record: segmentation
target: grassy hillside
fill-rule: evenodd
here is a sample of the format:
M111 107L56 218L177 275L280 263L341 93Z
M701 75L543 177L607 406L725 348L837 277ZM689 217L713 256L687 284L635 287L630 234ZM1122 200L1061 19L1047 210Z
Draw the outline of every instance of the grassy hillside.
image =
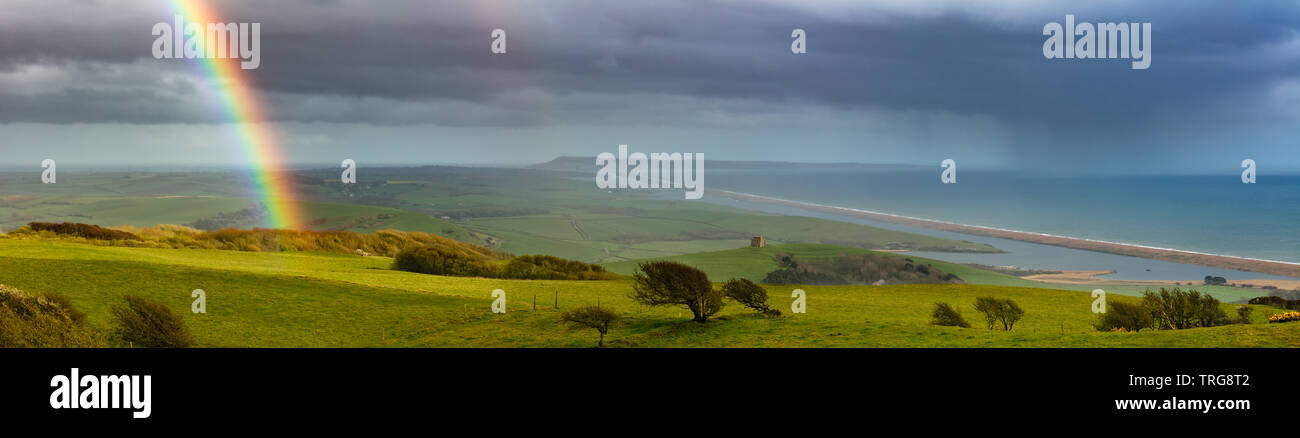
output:
M57 292L70 296L90 317L92 324L107 325L109 307L127 292L159 300L181 312L202 346L414 347L425 346L515 347L520 346L590 347L594 342L593 333L565 330L556 323L558 311L549 307L558 294L561 309L598 302L625 315L628 324L612 330L608 345L647 347L688 346L741 347L879 346L900 347L1096 347L1129 346L1165 347L1300 346L1300 333L1293 324L1262 324L1129 334L1101 333L1091 329L1090 295L1082 292L984 285L806 286L809 313L770 319L756 316L732 303L717 321L702 325L688 321L688 311L671 308L643 309L626 297L629 281L535 281L440 277L387 270L389 258L313 253L278 253L103 247L61 242L0 239L0 282L34 293ZM989 295L1016 299L1028 313L1012 333L929 326L929 313L935 301L952 302L977 326L979 319L971 309L974 297ZM190 290L206 290L208 314L189 314ZM494 316L489 309L494 288L507 291L509 313ZM767 287L776 307L789 310L789 287ZM1260 323L1274 310L1259 306L1254 318ZM539 308L530 305L535 295Z

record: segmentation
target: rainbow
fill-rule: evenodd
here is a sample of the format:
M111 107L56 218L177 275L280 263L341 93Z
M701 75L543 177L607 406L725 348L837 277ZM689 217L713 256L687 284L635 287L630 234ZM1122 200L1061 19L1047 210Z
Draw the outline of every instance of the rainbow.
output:
M251 75L252 70L241 70L238 59L202 58L196 60L200 62L204 71L216 85L221 106L236 130L238 147L251 167L250 176L258 198L267 209L266 225L272 228L292 229L305 225L301 205L294 199L296 191L291 177L283 173L285 161L278 139L272 130L263 105L257 98ZM172 0L173 12L184 16L185 21L202 23L223 22L208 2L201 0Z

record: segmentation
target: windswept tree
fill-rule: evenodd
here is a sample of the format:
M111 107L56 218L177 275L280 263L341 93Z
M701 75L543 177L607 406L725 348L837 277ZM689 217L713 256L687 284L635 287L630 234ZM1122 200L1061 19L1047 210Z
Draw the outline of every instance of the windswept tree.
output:
M735 300L743 305L764 315L771 316L780 316L781 312L768 305L766 291L760 286L747 279L737 279L733 278L725 283L721 289L724 295Z
M561 314L560 319L561 322L569 325L571 329L588 328L597 330L600 335L598 343L598 347L603 347L603 341L611 326L617 323L622 318L615 312L608 309L595 306L587 306L566 311Z
M126 295L123 302L111 309L116 324L115 331L118 337L137 346L163 348L188 348L193 342L193 337L187 329L181 316L162 303L131 295Z
M1010 331L1024 314L1024 310L1018 306L1018 304L1009 299L1001 299L990 297L981 297L976 300L974 308L985 315L987 326L991 330L1000 324L1004 330Z
M694 321L702 323L720 311L725 305L722 293L713 289L712 285L704 272L680 263L664 261L652 261L639 264L638 270L633 277L633 290L629 295L633 300L646 306L684 305L692 312Z
M969 328L970 324L963 318L958 310L947 303L941 302L935 303L935 308L932 313L932 319L931 324L936 325Z

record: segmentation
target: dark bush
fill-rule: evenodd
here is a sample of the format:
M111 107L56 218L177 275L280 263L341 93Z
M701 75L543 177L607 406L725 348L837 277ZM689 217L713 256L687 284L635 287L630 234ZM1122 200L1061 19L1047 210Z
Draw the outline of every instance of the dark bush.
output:
M662 261L639 263L638 270L633 277L633 291L629 296L636 302L650 306L675 305L684 305L692 312L694 321L704 323L711 316L719 312L725 305L722 293L713 289L712 285L704 272L681 263Z
M620 319L620 315L611 310L595 306L588 306L566 311L561 314L560 321L567 324L572 328L588 328L595 329L599 332L600 336L598 343L598 347L603 347L603 339L607 334L611 326L615 324Z
M936 307L932 313L932 319L931 324L936 325L969 328L970 324L962 317L958 310L947 303L940 302L935 304Z
M193 342L192 336L188 331L181 316L161 303L128 294L122 303L111 309L116 323L115 332L123 341L130 342L135 346L165 348L180 348L189 347Z
M1249 304L1267 305L1290 310L1300 310L1300 300L1287 299L1285 295L1269 295L1271 296L1258 297L1250 299Z
M844 279L832 274L792 268L784 268L768 273L762 281L765 284L788 284L811 285L836 285L849 284Z
M392 268L396 270L436 275L453 276L470 276L498 278L550 280L599 280L612 279L617 277L600 266L546 255L527 255L515 257L501 267L490 259L481 255L439 246L415 246L403 250L394 257Z
M999 299L991 297L982 297L976 299L975 309L985 315L988 328L991 330L999 324L1007 331L1011 330L1016 322L1023 316L1024 312L1015 302L1009 299Z
M747 279L731 279L724 284L722 288L722 293L749 308L767 316L780 316L781 312L769 306L767 302L767 292L760 286Z
M881 280L889 284L912 284L963 283L962 279L954 274L945 272L928 264L917 263L908 258L870 253L864 254L842 255L824 259L800 260L789 254L778 254L775 258L781 268L768 274L761 283L770 284L837 285L859 284L875 284Z
M34 231L47 231L62 235L72 235L94 240L143 240L138 236L128 232L105 228L95 225L79 223L70 223L70 222L58 223L32 222L27 226Z
M404 249L394 257L393 269L426 274L450 276L473 276L492 277L496 276L493 268L485 258L477 258L466 254L449 251L439 247L419 246Z
M606 272L602 266L564 259L547 255L525 255L512 258L500 272L501 278L524 279L572 280L598 280L615 278L615 275Z
M1099 316L1099 320L1094 326L1101 331L1111 331L1118 329L1134 332L1153 327L1154 322L1151 313L1141 305L1115 301L1107 302L1108 308L1107 312Z

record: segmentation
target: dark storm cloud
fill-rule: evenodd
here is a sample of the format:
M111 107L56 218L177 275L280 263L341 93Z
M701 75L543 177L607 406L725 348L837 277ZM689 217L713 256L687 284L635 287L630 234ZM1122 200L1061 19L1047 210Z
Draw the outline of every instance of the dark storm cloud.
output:
M626 0L614 2L544 1L276 1L214 2L226 21L262 23L262 65L248 74L273 121L391 126L502 127L621 127L774 128L791 118L819 130L819 140L842 149L824 155L838 159L862 137L909 145L942 145L977 133L971 144L1002 144L1012 160L1045 161L1113 156L1141 145L1146 156L1176 157L1191 148L1206 152L1226 142L1268 145L1275 157L1283 157L1300 115L1300 3L1189 1L1109 2L1024 2L933 0L837 1L710 1ZM168 2L19 1L0 7L0 122L169 124L222 123L229 117L216 103L214 83L191 61L152 59L152 24L172 19ZM1152 22L1154 48L1150 70L1132 70L1128 60L1050 60L1042 58L1043 24L1062 21L1069 12L1081 22ZM509 54L496 56L488 52L492 28L507 29ZM790 54L790 31L797 27L808 31L808 54ZM784 145L758 144L754 150L784 150Z
M937 12L922 14L879 8L869 17L837 16L791 5L744 2L446 2L261 2L218 3L229 20L263 22L263 65L251 74L259 90L275 104L274 118L301 122L333 117L307 106L327 98L364 105L365 98L434 105L447 101L495 108L484 115L513 114L507 94L523 89L537 89L561 109L574 93L605 95L679 95L702 99L745 99L778 105L813 104L989 114L1015 121L1047 122L1071 118L1088 123L1129 123L1150 112L1192 108L1214 102L1217 96L1257 92L1299 72L1296 53L1269 60L1268 47L1295 40L1300 18L1296 3L1162 2L1109 6L1038 5L1012 17L933 5ZM124 9L100 2L28 3L0 28L0 71L13 72L32 65L58 65L71 70L62 89L6 89L0 117L12 121L192 122L220 116L186 108L185 93L160 95L136 85L79 82L77 69L103 68L103 64L144 64L141 73L177 70L176 61L150 58L151 23L168 20L172 12L155 6ZM1152 69L1134 72L1124 61L1054 62L1041 57L1041 26L1048 21L1062 21L1065 13L1076 13L1081 21L1151 21L1156 26ZM430 118L396 117L398 123L495 123L490 119L474 121L430 111ZM508 29L508 55L490 55L488 34L494 26ZM354 121L393 123L392 114L375 109L340 113ZM808 30L809 54L791 56L789 32L796 27ZM511 116L495 121L502 124L539 123L537 118ZM1054 111L1043 111L1045 103L1061 103ZM563 121L563 114L550 114L548 121Z

